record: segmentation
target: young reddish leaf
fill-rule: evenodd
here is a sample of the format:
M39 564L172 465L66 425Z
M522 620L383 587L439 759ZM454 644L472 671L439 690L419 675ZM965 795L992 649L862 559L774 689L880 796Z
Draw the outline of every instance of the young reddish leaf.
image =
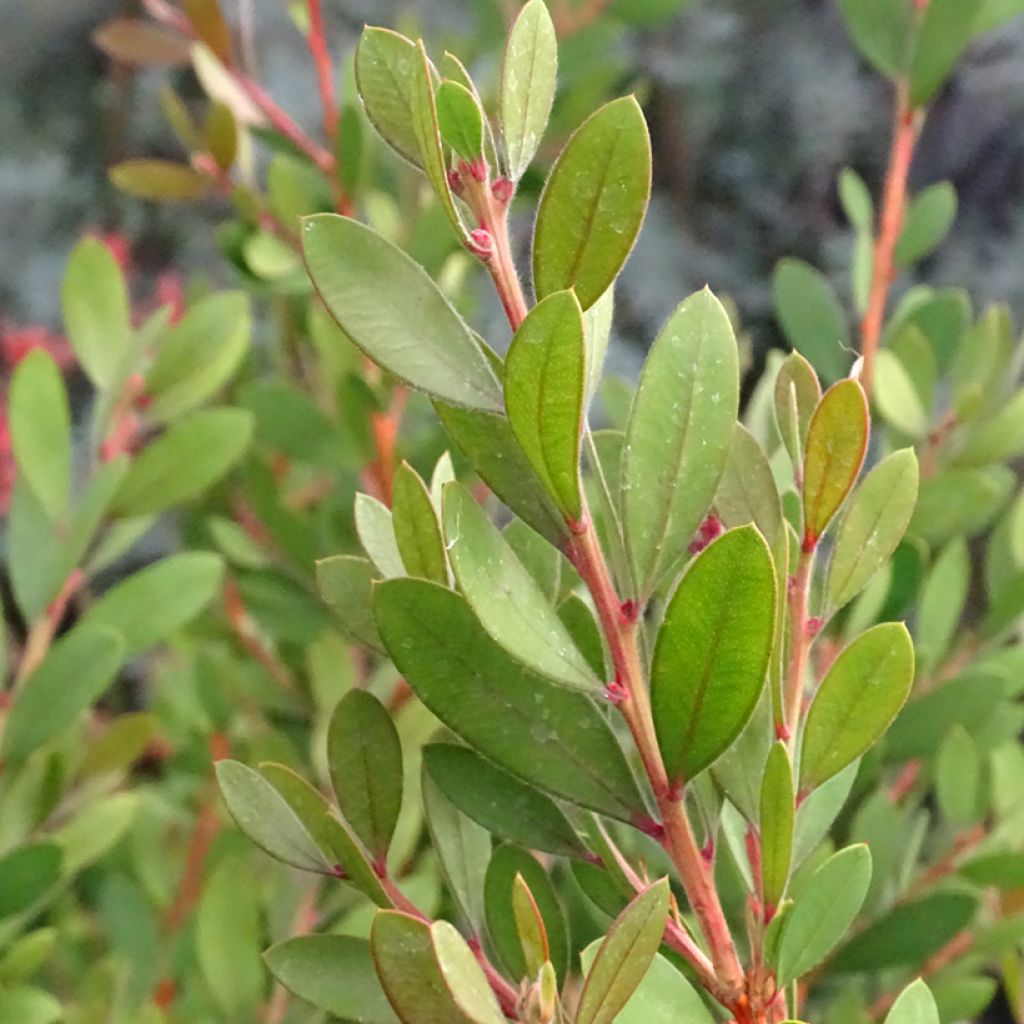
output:
M403 158L418 167L423 167L417 136L413 126L412 97L418 50L413 42L396 32L375 26L365 26L355 53L355 73L359 92L367 117L383 140Z
M635 97L625 97L606 104L584 122L568 142L549 175L538 207L533 250L534 281L538 299L564 289L574 289L583 309L591 307L610 286L624 264L634 244L648 204L651 184L651 152L647 126Z
M128 295L123 273L110 248L98 239L86 238L75 247L68 262L61 290L61 301L64 321L69 341L83 369L98 389L108 388L118 379L122 361L129 346L132 330Z
M569 967L569 942L566 916L550 877L533 855L516 846L501 845L494 852L487 869L485 888L486 917L488 934L510 977L520 979L536 975L528 966L517 927L513 898L517 878L522 878L542 919L549 949L549 959L555 965L558 976L564 979Z
M707 288L689 297L675 310L658 335L644 365L629 421L623 458L622 503L626 538L641 599L645 599L665 576L676 567L709 508L728 458L738 406L738 356L733 330L726 311Z
M656 642L651 672L651 700L658 740L670 779L680 782L693 778L726 750L749 720L764 686L775 620L776 581L771 556L764 540L753 526L728 531L697 557L685 573L669 603Z
M507 414L513 432L538 475L565 516L578 521L582 514L579 462L583 420L585 361L583 315L573 292L552 293L532 309L516 332L506 359L504 391Z
M810 421L821 397L821 388L813 366L795 349L783 360L776 377L773 395L776 426L794 466L799 466L802 462Z
M376 586L374 604L378 628L396 666L423 701L455 734L510 773L550 794L628 822L645 812L645 805L619 743L601 711L584 694L550 683L513 659L482 630L463 597L424 580L402 579L382 582Z
M789 876L792 856L795 812L793 775L788 752L784 743L778 741L770 752L763 777L760 800L760 843L763 896L766 907L777 908L785 891Z
M330 934L317 934L291 938L270 947L263 955L268 968L276 980L293 994L332 1016L365 1024L397 1024L397 1019L385 996L378 980L369 944L366 940L350 936Z
M71 727L82 713L95 702L111 683L124 657L124 641L116 631L106 626L82 623L55 643L45 658L24 681L7 716L0 751L7 762L21 761L44 743Z
M513 882L512 905L516 928L522 948L527 973L527 977L536 977L544 965L550 958L549 945L543 919L533 895L521 874L517 874Z
M445 80L441 82L436 93L436 108L441 138L459 155L468 160L480 159L483 151L484 135L484 116L475 97L471 91L458 82Z
M872 866L870 853L866 845L855 845L839 851L822 864L802 887L796 901L783 920L777 955L776 973L778 985L784 986L801 977L822 960L846 934L861 909L871 880Z
M72 450L70 410L65 386L58 367L46 352L37 349L25 357L14 370L10 385L9 408L9 426L13 451L18 470L52 524L62 522L67 511L71 479Z
M403 462L394 476L393 485L392 516L396 543L407 573L411 576L427 579L443 585L448 585L448 565L438 517L425 484L408 463Z
M450 744L430 744L423 751L425 769L437 786L458 809L499 838L527 848L563 856L583 858L587 852L566 816L550 798L496 767L469 748Z
M662 879L642 891L613 923L595 957L587 976L575 1018L576 1024L611 1024L641 983L660 947L667 919L670 893L667 879Z
M219 0L184 0L184 9L190 24L198 37L215 55L223 64L230 65L232 60L231 34L222 12Z
M188 39L181 34L158 23L140 18L111 18L92 33L92 42L105 54L118 62L137 65L142 67L178 66L186 64L189 60L190 50Z
M834 385L826 392L814 413L809 427L803 469L804 548L809 551L818 541L854 486L865 456L869 429L868 405L859 381L846 379Z
M330 214L320 214L304 219L302 237L308 272L328 310L352 341L380 366L421 391L456 405L496 412L502 410L501 388L478 340L421 266L370 228L350 219Z
M838 529L829 565L826 587L826 603L829 610L842 608L862 590L880 568L888 562L905 533L912 517L917 497L919 476L917 459L913 449L907 448L892 453L873 468L853 494Z
M914 676L914 650L908 631L902 623L883 623L870 629L847 646L835 660L822 682L808 712L800 759L800 790L805 793L819 786L869 749L889 726L909 695Z
M557 36L547 7L543 0L530 0L520 11L508 37L502 70L500 92L500 110L502 133L510 180L517 182L532 160L546 128L555 93L557 72Z
M331 717L327 737L327 757L332 784L341 812L378 863L384 863L401 808L403 783L401 742L390 715L377 698L365 690L352 690L341 699Z

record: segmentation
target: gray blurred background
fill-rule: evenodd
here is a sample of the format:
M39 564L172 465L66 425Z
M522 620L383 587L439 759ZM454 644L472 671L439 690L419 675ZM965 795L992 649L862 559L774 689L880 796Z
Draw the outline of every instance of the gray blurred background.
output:
M782 255L800 256L827 271L844 290L851 242L835 194L836 175L845 164L857 169L877 195L884 169L891 105L890 89L854 54L832 0L656 0L673 14L648 26L632 0L615 0L611 17L572 38L562 60L597 97L636 88L643 98L654 139L656 193L643 235L619 291L619 366L628 371L674 302L705 281L734 299L759 348L780 342L771 313L770 276ZM139 14L135 0L0 0L0 321L59 327L59 280L69 248L87 230L118 230L133 240L139 271L150 276L169 266L210 269L214 277L226 277L212 233L226 211L211 205L165 208L118 196L105 180L105 166L126 156L180 156L159 111L157 94L168 72L119 73L91 44L90 31L111 16ZM1024 18L978 41L931 111L913 170L913 188L948 177L960 194L960 213L940 253L919 267L920 280L966 285L977 305L999 297L1024 314ZM432 44L477 54L472 69L485 81L496 72L495 43L510 4L499 0L324 0L335 56L351 52L363 21L420 29ZM251 40L259 78L282 105L315 133L319 106L303 41L288 16L286 0L224 0L225 11ZM188 72L170 73L178 89L189 93Z

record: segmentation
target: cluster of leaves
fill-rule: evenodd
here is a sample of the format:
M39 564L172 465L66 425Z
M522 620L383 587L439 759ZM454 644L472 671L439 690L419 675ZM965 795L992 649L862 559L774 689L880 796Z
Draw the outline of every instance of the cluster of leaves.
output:
M164 106L190 163L132 160L111 171L122 190L153 200L229 197L235 213L220 239L235 276L271 313L268 344L250 349L249 303L240 291L190 294L186 311L134 316L124 275L107 247L87 240L72 255L63 295L67 338L96 395L83 429L73 432L65 381L50 355L33 351L19 366L6 395L17 474L7 532L13 607L25 627L0 744L0 1015L26 1021L345 1020L369 1024L708 1021L954 1021L979 1013L998 986L1020 1007L1024 872L1019 629L1024 603L1024 504L1008 461L1024 452L1020 351L1005 309L975 314L961 291L914 289L872 333L894 272L926 256L950 227L956 198L944 184L876 215L865 183L844 171L839 191L856 236L853 282L864 360L851 369L849 320L829 282L808 265L784 260L774 281L779 318L796 351L771 360L742 416L735 324L708 289L683 300L653 342L631 403L604 402L604 429L590 430L611 328L614 285L641 227L650 194L651 152L637 100L615 98L584 119L593 88L554 102L577 24L531 0L512 24L495 88L479 88L461 61L384 28L363 31L340 108L322 80L327 146L304 134L246 73L215 0L151 4L159 23L116 20L96 36L105 51L130 63L192 64L211 102L200 118L171 92ZM1013 3L842 3L855 43L896 85L906 162L925 108L973 34L1013 12ZM513 330L504 359L469 325L476 310L462 284L477 264L490 276ZM97 700L129 663L152 650L146 711L114 714ZM507 214L542 182L532 233L532 304L517 276ZM168 509L190 550L124 576L125 562ZM207 768L211 752L225 807L246 837L294 872L282 872L221 823ZM579 122L544 178L536 167L553 127ZM313 62L323 61L319 3L308 3ZM271 146L264 192L253 174L253 142Z

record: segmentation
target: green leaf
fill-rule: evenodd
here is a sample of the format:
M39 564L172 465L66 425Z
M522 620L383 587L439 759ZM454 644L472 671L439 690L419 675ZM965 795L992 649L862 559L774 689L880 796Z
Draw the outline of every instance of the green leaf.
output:
M656 642L651 671L651 701L658 741L669 777L675 781L690 780L720 756L737 737L752 714L764 686L775 621L776 582L771 556L762 536L749 525L725 533L693 561L670 600Z
M676 565L707 512L728 459L738 405L738 356L733 330L726 311L707 288L689 297L676 309L655 340L643 368L629 422L623 461L622 501L625 532L640 598L645 598Z
M225 171L229 171L236 158L238 150L238 136L236 122L230 107L220 101L214 101L208 109L204 125L204 132L207 149L219 167Z
M868 405L859 381L847 379L834 385L825 393L812 418L808 433L803 472L804 549L809 550L816 544L854 486L865 457L869 428Z
M485 974L468 944L454 927L448 921L437 921L430 926L433 948L443 978L457 1006L473 1024L506 1024L506 1019L499 1006Z
M547 963L550 969L548 942L543 919L532 893L521 875L517 875L513 882L512 905L516 930L522 947L527 976L536 978Z
M101 778L125 771L141 757L159 732L159 722L153 714L146 712L129 712L120 715L107 727L103 733L86 751L77 772L78 779Z
M124 657L125 647L120 635L109 627L82 623L54 644L43 661L24 681L8 714L1 747L4 757L11 761L21 760L43 744L74 724L80 714L93 704L111 683Z
M4 880L0 895L0 919L21 913L29 909L55 886L61 878L63 851L59 844L51 841L27 842L8 851L0 859L0 876Z
M239 291L212 294L196 303L160 344L156 358L146 376L146 392L150 399L146 414L159 422L166 422L197 406L219 390L235 372L248 347L251 327L248 297Z
M133 655L157 644L179 630L198 615L212 600L218 591L223 577L223 558L210 552L192 551L167 557L129 577L105 594L89 611L85 621L90 625L105 626L117 631L123 639L125 654Z
M384 577L388 578L407 575L397 543L391 510L379 500L369 495L358 493L355 499L355 525L361 545L375 566Z
M860 176L852 168L846 167L840 173L838 185L839 196L845 213L851 224L860 232L872 232L874 227L874 209L871 193ZM886 3L886 7L896 10L899 6ZM857 5L860 9L865 6L863 2Z
M845 935L860 911L870 884L872 869L870 853L866 845L855 845L841 850L823 863L806 882L783 922L777 960L777 982L781 988L802 977L822 960Z
M1020 14L1024 9L1024 2L1020 0L983 0L975 27L975 33L980 34L998 27Z
M333 788L343 815L366 846L379 862L383 863L401 810L403 777L401 743L390 715L377 698L365 690L352 690L342 698L331 717L327 738L328 762Z
M983 531L1005 506L1016 487L1016 477L1006 466L992 466L984 468L954 467L935 474L921 482L917 504L910 525L909 531L932 545L939 545L960 533L970 538Z
M61 299L64 322L68 338L79 362L97 388L107 388L116 381L131 339L131 316L126 284L120 266L108 246L96 238L87 238L78 244L71 254L62 284Z
M379 575L372 564L367 560L359 557L339 555L317 561L316 566L317 585L326 603L332 607L345 631L357 642L375 649L382 649L372 612L372 588Z
M395 474L393 482L392 518L396 543L408 575L431 580L445 586L448 582L448 566L438 518L426 486L413 468L404 461Z
M323 934L291 938L270 947L264 954L264 960L276 980L293 994L325 1012L355 1024L396 1024L397 1019L380 986L369 944L366 940L343 935Z
M551 799L493 765L468 748L451 744L430 744L423 752L425 766L436 785L460 811L501 839L532 849L563 856L583 858L587 852L566 816Z
M488 934L501 960L512 978L521 979L530 976L516 924L513 897L518 878L527 886L542 920L547 937L549 957L562 980L568 971L569 943L566 917L551 879L540 863L526 850L504 844L495 850L487 869L485 888L486 917Z
M915 634L918 662L923 673L930 673L940 664L953 640L967 600L971 573L970 557L965 539L958 537L949 542L939 554L927 577L921 592Z
M139 198L161 202L173 202L188 201L203 198L213 190L213 180L187 165L158 159L134 159L120 162L109 169L108 176L112 184L122 192Z
M215 771L222 795L229 811L239 828L256 845L271 857L302 870L323 874L332 874L332 866L288 802L262 775L237 761L221 760L216 762Z
M427 394L459 406L494 412L502 410L501 388L478 340L421 266L373 230L351 219L322 213L303 220L303 247L309 274L329 312L353 342L384 369Z
M909 101L915 107L922 106L930 101L952 71L970 40L983 0L931 0L924 11L920 27L915 38L909 68Z
M939 1015L934 998L925 982L919 978L906 987L900 994L892 1006L885 1020L885 1024L939 1024Z
M596 954L586 978L575 1018L576 1024L611 1024L642 982L660 947L667 919L670 892L667 879L662 879L640 892L613 924Z
M246 411L230 408L217 408L196 412L176 421L158 438L147 446L134 461L113 502L113 512L122 517L142 515L162 511L170 506L194 499L222 478L241 458L250 443L253 431L253 417Z
M625 97L606 104L588 118L572 136L551 171L540 200L535 227L533 253L534 284L539 300L557 291L573 288L584 310L596 302L616 278L632 249L647 207L651 185L651 152L647 126L635 97Z
M501 501L526 523L553 544L560 547L570 536L565 520L534 471L514 436L506 417L436 403L437 412L448 432L479 475Z
M431 841L431 845L438 858L448 890L466 918L477 933L481 931L484 919L483 891L491 853L491 837L486 830L456 808L441 791L424 770L422 778L422 794L425 818Z
M834 381L844 377L850 367L849 344L849 322L829 280L819 271L801 260L786 258L777 264L773 277L773 292L776 315L791 346L807 358L825 380Z
M1000 889L1013 890L1024 887L1024 853L1014 852L1004 852L983 855L970 860L959 869L959 874L978 885L999 887Z
M383 140L405 159L422 168L419 146L413 124L412 95L417 56L416 45L400 34L380 27L366 26L363 31L355 54L355 73L361 98L368 118Z
M9 428L17 468L50 521L59 523L66 513L70 486L72 453L70 412L66 390L59 370L51 357L42 350L30 352L17 366L11 378L9 400Z
M761 446L745 427L737 423L727 463L714 499L715 511L728 528L754 523L771 546L778 540L783 524L780 500L770 463Z
M600 683L551 605L497 528L492 524L468 490L456 482L444 488L443 513L448 552L459 587L484 629L511 655L530 668L559 683L593 692L600 688Z
M965 465L983 465L1007 460L1024 452L1024 390L1020 390L988 419L972 431L957 458L958 462Z
M222 861L204 882L196 914L195 933L196 953L201 971L218 1008L229 1020L250 1019L256 1016L263 998L264 972L260 955L263 938L257 890L253 886L239 885L239 878L247 869L243 860L231 858Z
M773 394L775 420L779 434L794 466L801 465L811 419L821 399L821 388L813 367L797 350L787 355L780 366L775 382Z
M936 798L944 819L956 826L967 826L976 821L981 811L980 805L982 764L978 746L962 726L957 725L949 734L939 751L936 767Z
M854 492L837 531L828 571L826 590L828 608L841 609L863 589L879 569L889 561L903 537L912 517L917 498L919 475L917 459L913 449L907 448L892 453L875 466Z
M925 405L917 386L920 377L915 377L894 349L884 348L877 352L873 398L878 411L885 420L899 431L915 439L923 439L929 430L930 411Z
M907 48L913 23L912 4L903 0L840 0L841 9L849 32L856 46L868 61L889 78L895 78L905 67Z
M763 896L767 907L777 907L785 891L789 876L792 856L795 811L792 769L786 745L780 741L773 746L766 764L760 796L760 831Z
M520 11L508 37L502 69L500 91L500 114L504 147L510 179L517 182L530 163L544 134L555 95L558 57L556 32L544 0L530 0Z
M25 986L5 989L0 993L0 1019L25 1024L56 1024L65 1018L63 1009L55 997L44 990Z
M800 790L806 792L821 785L870 748L889 726L909 695L914 676L914 653L909 634L902 623L883 623L872 628L848 645L835 660L822 682L808 712L800 757Z
M895 265L900 268L908 267L926 256L941 243L948 233L956 216L957 206L957 194L951 183L944 181L927 187L914 197L909 206L893 255Z
M900 905L859 933L842 947L831 962L831 969L837 972L879 971L899 966L920 964L944 947L954 936L969 926L977 910L977 903L974 896L965 892L939 891L914 902Z
M441 139L466 160L478 159L482 156L484 137L484 117L476 98L470 90L458 82L446 80L441 82L436 92L436 109Z
M381 582L375 589L375 613L381 636L398 669L428 707L459 737L511 774L556 796L625 821L644 811L644 804L622 751L603 714L585 695L548 682L515 661L482 630L465 601L459 595L423 580L403 579Z
M540 479L565 515L578 522L582 514L579 462L583 420L585 360L583 316L573 292L555 292L544 299L530 311L516 332L506 358L504 391L507 414L513 433Z

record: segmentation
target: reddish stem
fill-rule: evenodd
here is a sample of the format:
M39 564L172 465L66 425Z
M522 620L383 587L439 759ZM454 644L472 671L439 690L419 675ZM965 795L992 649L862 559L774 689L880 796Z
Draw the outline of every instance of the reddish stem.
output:
M813 550L801 550L795 575L791 577L788 588L788 600L790 620L790 648L785 683L785 723L789 736L795 740L799 724L804 681L811 638L808 629L808 596L814 554Z
M323 125L326 138L333 142L337 134L338 115L333 70L329 51L327 46L320 0L307 0L309 23L307 42L314 63L323 112Z
M222 590L228 622L239 641L248 653L287 691L293 693L297 691L297 686L289 669L264 645L246 608L239 589L234 580L226 578Z

